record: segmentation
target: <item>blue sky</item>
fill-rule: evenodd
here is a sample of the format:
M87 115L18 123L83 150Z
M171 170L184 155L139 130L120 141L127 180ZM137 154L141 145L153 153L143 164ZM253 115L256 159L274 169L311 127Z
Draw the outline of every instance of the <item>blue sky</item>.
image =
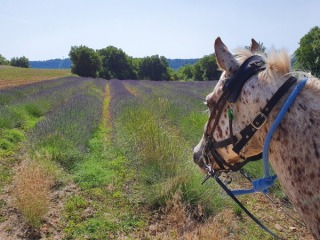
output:
M255 0L161 0L112 0L10 0L0 0L0 53L6 58L25 56L31 60L43 60L67 57L71 46L85 45L94 49L100 49L111 45L122 49L129 55L135 57L143 57L158 54L170 58L198 58L213 52L213 42L219 35L231 51L240 46L249 45L251 38L264 43L266 47L286 48L293 53L299 46L299 41L312 27L320 25L320 0L292 0L288 1L280 0L261 1Z

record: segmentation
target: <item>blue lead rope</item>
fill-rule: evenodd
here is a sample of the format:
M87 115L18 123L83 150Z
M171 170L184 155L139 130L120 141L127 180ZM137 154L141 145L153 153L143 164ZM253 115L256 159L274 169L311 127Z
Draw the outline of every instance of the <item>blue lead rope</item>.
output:
M231 192L235 195L251 194L260 191L258 192L268 193L268 188L272 186L274 183L277 177L276 175L270 176L268 160L268 151L270 146L270 142L275 131L286 113L294 101L297 96L301 91L305 85L307 81L305 78L304 80L300 81L293 91L289 96L280 111L270 129L266 137L264 142L263 155L262 154L264 169L264 177L253 181L252 182L253 187L250 189L246 189L234 190Z

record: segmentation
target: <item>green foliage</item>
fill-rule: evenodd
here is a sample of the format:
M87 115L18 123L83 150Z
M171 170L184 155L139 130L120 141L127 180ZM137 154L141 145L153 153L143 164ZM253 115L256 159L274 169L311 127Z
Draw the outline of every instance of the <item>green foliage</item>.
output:
M216 58L214 54L210 54L210 55L205 56L195 63L195 64L191 65L187 65L179 69L178 72L182 80L194 80L199 81L206 80L204 81L211 80L215 80L219 79L221 73L218 69L218 64L217 66Z
M0 54L0 65L9 65L9 61L3 56Z
M88 151L85 160L77 165L73 172L76 182L81 188L83 192L69 198L64 210L67 223L64 230L68 239L82 239L86 238L95 239L106 239L115 238L117 232L126 233L130 232L135 229L143 227L145 224L143 217L137 209L137 205L136 201L132 195L127 195L126 191L132 191L132 183L135 177L132 170L127 165L128 160L115 145L111 144L109 136L110 131L109 126L106 126L101 123L93 137L89 142Z
M15 57L10 60L10 65L16 67L29 68L29 59L24 56L19 58L17 57Z
M166 202L179 192L184 202L188 205L195 206L200 203L207 214L215 211L222 206L222 200L219 194L214 195L215 187L208 192L207 186L202 186L198 184L202 178L200 171L196 168L190 159L192 159L190 152L186 151L188 144L181 136L178 130L174 127L165 118L176 115L169 112L176 112L178 107L173 105L165 99L161 98L157 98L156 100L148 99L143 103L139 102L139 106L132 107L128 106L122 113L117 122L120 126L118 132L119 145L126 149L130 149L131 154L132 164L140 170L136 173L139 177L139 185L143 194L145 203L155 206L165 206Z
M296 69L300 69L308 71L311 71L312 74L316 76L320 76L320 28L317 26L315 26L304 36L301 38L299 47L295 52L295 59L296 57L295 67Z
M75 181L79 184L81 188L86 189L96 188L99 187L103 187L111 183L114 177L115 177L115 173L111 166L110 161L105 161L110 155L114 158L115 154L111 152L114 150L110 146L106 152L105 149L105 144L103 141L103 130L100 126L95 136L89 141L89 153L87 156L85 161L81 164L77 165L75 172ZM101 160L104 159L104 161Z
M133 67L129 58L125 52L121 49L111 46L109 46L105 48L98 51L99 55L101 56L102 62L102 68L100 72L99 71L99 76L106 79L121 79L119 80L128 79L135 79L136 77L133 70Z
M169 80L168 68L168 64L164 56L159 57L158 55L154 55L150 57L146 57L141 60L139 67L139 75L140 79L149 80L154 80L158 81L163 80Z
M72 63L72 73L76 74L83 77L96 77L101 68L101 61L100 57L95 50L92 49L82 45L80 46L75 46L71 47L71 49L69 53Z
M202 79L205 80L215 80L219 79L220 75L220 71L218 71L218 66L216 60L216 58L214 54L210 54L212 55L204 56L204 57L200 59L199 63L201 67L200 68L202 72ZM198 64L197 62L196 64Z
M94 77L98 76L105 79L118 79L122 80L129 79L156 80L154 81L169 80L217 80L220 74L214 54L205 56L192 65L188 64L177 70L170 69L167 60L164 56L155 55L142 58L133 58L129 56L121 49L111 46L95 51L85 46L75 46L71 48L69 55L73 64L72 68L72 72L81 76L89 76Z
M20 144L25 138L25 136L22 130L18 129L0 129L0 157L5 156L7 156L11 154L17 149L19 148Z
M69 136L65 136L61 134L57 133L51 135L44 139L34 147L32 148L36 149L40 149L41 154L42 153L48 153L54 161L61 165L63 167L68 170L72 169L72 168L76 162L82 161L84 159L84 155L79 148L72 140L68 139Z
M27 104L20 104L15 106L9 105L11 106L4 106L0 107L0 115L1 113L0 122L0 128L4 128L13 129L11 128L28 129L32 127L33 127L39 117L43 114L42 110L38 106L31 104L25 103Z
M187 65L181 69L182 78L186 80L193 79L193 66L191 65Z

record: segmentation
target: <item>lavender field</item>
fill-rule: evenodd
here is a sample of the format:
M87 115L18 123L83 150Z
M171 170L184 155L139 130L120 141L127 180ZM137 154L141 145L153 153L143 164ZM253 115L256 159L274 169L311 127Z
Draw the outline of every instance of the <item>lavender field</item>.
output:
M2 193L0 197L0 239L269 239L267 235L242 214L241 210L231 202L213 181L201 186L202 174L192 160L192 150L199 140L208 117L203 103L206 95L213 90L215 82L156 82L150 81L112 80L72 77L58 79L0 90L0 189ZM285 218L271 207L267 201L261 200L265 208L273 212L273 220L280 222ZM243 201L251 206L256 199L242 197ZM287 229L281 228L289 236L296 236ZM298 231L307 236L299 227L294 229ZM266 212L260 213L260 217L265 218ZM260 210L253 208L256 213Z

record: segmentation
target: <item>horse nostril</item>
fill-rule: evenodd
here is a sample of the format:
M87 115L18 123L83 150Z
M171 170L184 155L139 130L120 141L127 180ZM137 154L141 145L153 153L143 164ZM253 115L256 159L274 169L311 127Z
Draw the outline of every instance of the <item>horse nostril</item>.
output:
M197 165L198 161L199 161L196 153L194 153L193 156L193 160Z
M197 164L199 164L199 162L202 156L201 152L194 152L193 155L193 161Z

